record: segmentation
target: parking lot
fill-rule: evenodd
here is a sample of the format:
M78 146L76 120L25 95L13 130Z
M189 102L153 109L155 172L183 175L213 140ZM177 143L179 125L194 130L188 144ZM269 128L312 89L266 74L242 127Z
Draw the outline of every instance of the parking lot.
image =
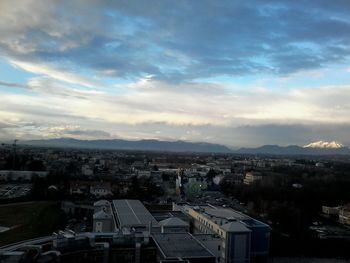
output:
M32 188L32 184L1 184L0 187L0 199L9 199L21 197L25 196L29 194Z

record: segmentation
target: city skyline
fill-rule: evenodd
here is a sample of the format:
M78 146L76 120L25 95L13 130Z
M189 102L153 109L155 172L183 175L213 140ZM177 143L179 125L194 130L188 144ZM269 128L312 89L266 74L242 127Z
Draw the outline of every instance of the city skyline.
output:
M350 127L350 67L349 63L350 21L350 3L346 1L270 1L245 3L236 1L153 1L149 2L133 1L29 1L0 1L0 14L0 140L72 137L79 139L109 139L113 138L199 141L222 144L235 147L269 144L289 145L293 144L304 145L318 140L336 141L348 146Z

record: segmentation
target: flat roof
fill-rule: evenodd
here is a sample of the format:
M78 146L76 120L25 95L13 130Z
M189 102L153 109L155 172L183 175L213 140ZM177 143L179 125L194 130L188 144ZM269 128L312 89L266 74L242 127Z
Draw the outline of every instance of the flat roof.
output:
M190 206L190 209L191 208L205 216L209 219L212 220L218 219L235 220L240 222L244 224L245 226L250 227L269 227L268 225L262 222L243 213L235 210L231 208L225 208L217 206L209 205L203 205L199 206Z
M148 226L151 221L154 227L159 224L151 214L139 200L129 200L123 199L125 200L113 200L113 207L114 207L117 219L118 219L119 227L142 226Z
M152 236L158 248L164 257L165 258L185 258L183 259L192 258L215 258L215 256L203 245L198 241L195 237L188 233L152 233Z
M224 219L232 219L241 220L245 219L250 218L250 217L242 213L232 209L233 208L225 208L217 206L207 205L203 205L201 206L197 206L200 209L202 209L202 211L198 211L202 214L205 215L210 218L214 217ZM190 207L195 210L196 210L196 206L194 206Z
M245 224L248 227L265 227L269 228L271 227L267 224L256 219L252 218L247 218L249 219L244 219L240 221Z

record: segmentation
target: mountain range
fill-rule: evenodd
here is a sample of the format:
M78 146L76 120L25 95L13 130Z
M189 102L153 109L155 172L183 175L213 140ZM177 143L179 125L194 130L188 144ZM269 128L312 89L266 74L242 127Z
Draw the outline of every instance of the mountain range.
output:
M100 140L82 140L67 138L58 138L60 139L37 140L25 141L21 144L29 145L47 147L56 147L77 148L96 149L131 150L159 151L172 152L200 152L207 153L211 152L216 153L229 153L233 150L225 146L217 144L205 143L201 142L197 143L181 141L170 141L148 140L139 140L135 141L118 139Z
M236 151L236 153L247 154L259 154L282 155L350 155L350 149L346 147L332 148L326 148L306 147L302 147L295 145L286 146L284 147L276 145L265 145L260 147L254 148L242 148Z
M235 150L223 145L217 144L198 142L174 141L146 140L137 140L137 141L117 139L103 140L81 140L69 138L57 138L59 139L38 140L22 141L21 144L26 145L46 147L57 147L74 148L97 149L124 150L139 150L152 151L175 152L192 152L215 153L251 154L287 155L350 155L350 149L336 142L328 142L320 141L302 146L292 145L288 146L266 145L255 148L242 148Z

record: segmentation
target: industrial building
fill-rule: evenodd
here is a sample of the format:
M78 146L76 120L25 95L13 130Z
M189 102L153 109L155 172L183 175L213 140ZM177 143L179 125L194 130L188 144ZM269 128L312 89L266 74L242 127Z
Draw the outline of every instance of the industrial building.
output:
M114 200L112 203L111 215L114 214L116 228L123 229L132 229L136 231L148 231L160 248L159 242L163 240L162 236L167 236L169 240L176 237L185 236L191 231L193 234L191 239L183 239L195 242L199 240L210 252L210 254L215 256L217 262L263 262L267 260L269 249L269 245L270 227L265 224L242 213L229 208L225 208L211 205L193 206L186 204L178 205L174 204L173 211L167 219L158 215L157 217L163 219L158 222L155 218L144 206L139 200ZM188 217L192 223L192 232L189 223L173 215L180 211ZM94 206L108 206L108 202L100 201ZM101 219L94 219L94 226L97 226L97 221L101 221L102 225L107 223ZM160 251L164 260L168 257ZM94 215L100 215L100 212Z
M194 232L217 236L217 239L209 239L211 244L212 253L216 255L218 262L263 262L267 260L269 249L270 228L268 225L230 208L225 208L211 205L193 206L184 204L186 205L174 205L174 210L180 210L190 216L192 220L194 228Z
M45 262L49 263L62 262L101 262L106 263L111 262L142 263L152 262L173 263L177 262L190 263L235 263L264 262L268 256L270 227L265 224L246 215L230 209L210 205L194 206L188 204L174 205L173 211L157 212L155 218L139 200L115 200L111 202L101 199L90 208L94 211L93 218L93 232L76 233L72 231L60 232L51 236L21 242L0 248L0 261L4 259L13 262Z
M92 262L107 263L112 262L135 263L152 263L157 262L157 249L147 233L142 234L119 230L115 232L97 233L86 232L77 234L69 232L62 232L51 236L38 238L33 240L25 241L1 248L0 253L0 262L7 262L20 263L25 262L58 263L62 262L69 263L87 263Z
M133 228L139 230L144 230L149 228L149 225L154 226L158 226L158 222L145 207L139 200L113 200L113 206L114 212L117 222L118 228Z
M187 260L194 263L215 263L216 261L215 256L200 242L192 235L189 233L184 232L182 233L165 233L167 234L160 233L156 233L152 234L153 239L158 249L160 258L164 263L164 260L175 260L180 258L183 260Z

